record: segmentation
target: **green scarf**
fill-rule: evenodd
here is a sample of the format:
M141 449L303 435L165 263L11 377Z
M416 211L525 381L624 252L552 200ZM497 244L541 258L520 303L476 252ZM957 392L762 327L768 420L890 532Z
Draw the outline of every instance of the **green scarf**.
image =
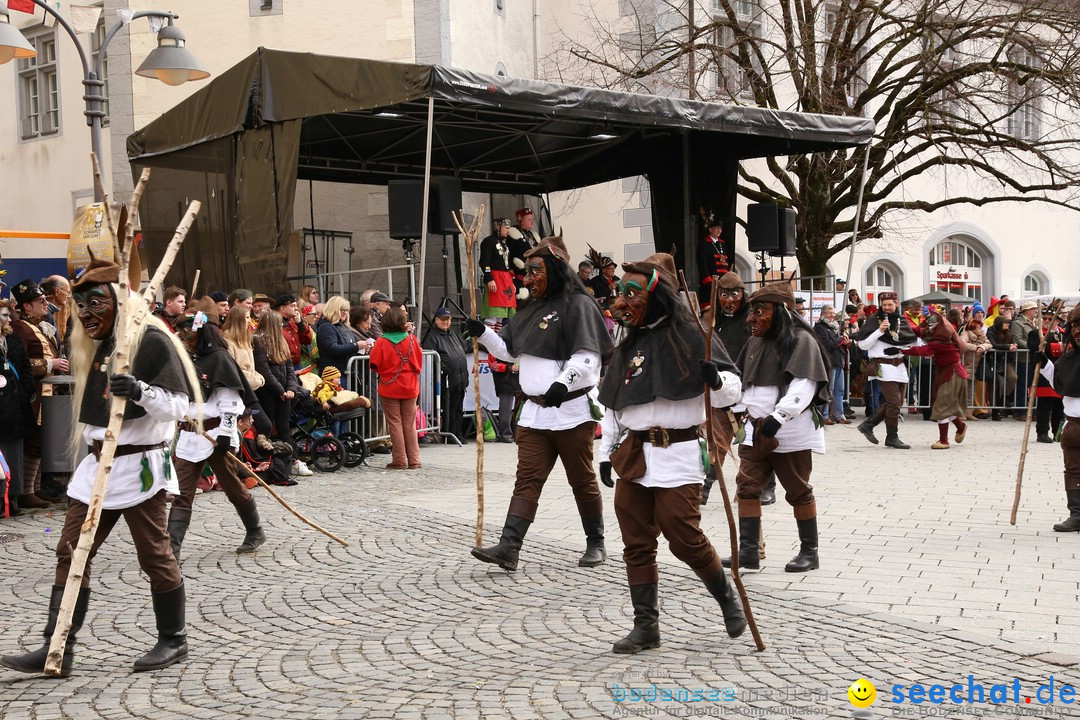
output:
M382 336L387 339L395 345L399 343L407 337L408 333L404 331L400 331L398 332L384 332Z

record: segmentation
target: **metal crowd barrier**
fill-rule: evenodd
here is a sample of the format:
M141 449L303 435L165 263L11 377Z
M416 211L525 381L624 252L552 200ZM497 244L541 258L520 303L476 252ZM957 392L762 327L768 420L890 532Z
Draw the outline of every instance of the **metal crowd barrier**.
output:
M972 410L1026 410L1028 390L1031 384L1034 365L1029 362L1029 350L1004 351L989 350L980 359L976 359L973 372L969 371L968 386L968 407ZM931 357L908 356L908 381L906 406L919 409L928 409L932 406L931 395L937 372ZM851 368L846 373L845 401L849 399ZM977 397L978 383L985 383L984 397ZM870 389L867 383L863 401Z
M347 367L348 388L370 399L373 405L366 413L349 421L349 430L357 433L368 442L389 439L389 433L378 392L377 373L372 369L367 355L357 355L349 360ZM421 432L440 432L441 414L441 359L436 351L424 350L420 380L420 395L418 399L418 406L427 418L428 427Z

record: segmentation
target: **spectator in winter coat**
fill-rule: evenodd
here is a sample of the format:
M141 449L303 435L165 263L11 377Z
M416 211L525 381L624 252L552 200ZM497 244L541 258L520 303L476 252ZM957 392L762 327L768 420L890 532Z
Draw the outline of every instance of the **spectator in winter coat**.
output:
M392 462L386 467L398 470L421 468L419 445L415 421L416 410L419 393L419 378L422 368L422 352L419 344L413 334L406 329L409 322L408 314L404 307L391 307L383 317L383 335L377 341L371 352L370 363L378 374L378 392L391 437L392 447Z
M259 346L260 352L256 353L256 368L265 380L264 385L255 392L261 406L272 422L276 439L285 440L289 437L289 418L294 399L300 390L300 384L296 376L282 329L281 314L269 309L260 316L257 330L253 338L253 344Z
M12 333L10 308L5 301L0 307L0 380L0 451L7 462L10 473L10 482L6 481L0 471L0 518L22 514L17 501L23 492L23 437L36 424L31 411L31 402L34 392L34 381L31 368L21 342Z
M301 321L300 314L296 299L288 293L278 296L272 308L281 315L282 332L287 345L294 370L299 370L301 366L302 354L302 347L312 343L313 333L311 327Z
M362 345L366 347L366 341L358 340L348 327L349 303L344 297L334 296L325 305L322 318L316 323L316 335L319 352L319 371L329 366L335 367L342 375L342 386L349 390L347 367L350 358L360 354Z
M462 440L463 401L468 384L468 367L462 339L452 329L452 320L451 311L443 306L434 312L434 326L429 332L423 343L424 349L438 351L442 377L443 397L442 404L443 418L442 429Z

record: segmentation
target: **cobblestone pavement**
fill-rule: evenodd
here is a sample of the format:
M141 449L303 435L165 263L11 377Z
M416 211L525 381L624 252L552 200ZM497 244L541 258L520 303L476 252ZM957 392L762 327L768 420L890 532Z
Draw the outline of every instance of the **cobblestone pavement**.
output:
M661 550L661 648L632 656L613 655L609 647L631 627L631 615L609 490L605 489L612 560L596 569L576 567L583 540L569 488L555 471L515 574L478 563L467 554L475 539L476 499L473 447L424 447L424 470L397 473L380 469L387 456L375 456L372 467L309 478L282 493L302 511L351 543L342 548L285 513L265 494L258 497L269 540L254 556L234 555L242 533L236 516L221 493L200 496L185 547L190 660L159 672L131 674L129 665L152 645L154 624L147 583L140 573L126 533L119 526L95 562L90 619L79 637L75 673L64 681L0 672L0 718L580 718L650 716L852 717L846 687L862 676L877 684L876 717L903 711L962 718L973 706L892 704L892 685L969 683L1011 683L1003 715L1064 716L1070 705L1039 706L1036 689L1050 680L1075 686L1080 675L1079 534L1054 534L1050 526L1065 515L1059 447L1031 443L1018 525L1008 523L1023 424L976 422L963 445L932 452L933 424L908 421L900 428L910 452L871 446L850 426L828 428L829 455L815 457L814 484L819 497L822 569L802 575L785 574L782 566L796 551L795 523L783 499L765 511L768 558L763 572L743 577L768 649L757 653L749 632L735 640L726 638L717 606L690 571ZM34 514L0 523L0 653L37 646L62 514ZM486 545L496 540L513 484L514 445L486 446ZM703 510L705 530L726 556L728 535L719 491ZM660 693L656 700L635 700L632 691ZM1012 704L1012 680L1020 680L1020 705ZM685 695L702 688L704 701Z

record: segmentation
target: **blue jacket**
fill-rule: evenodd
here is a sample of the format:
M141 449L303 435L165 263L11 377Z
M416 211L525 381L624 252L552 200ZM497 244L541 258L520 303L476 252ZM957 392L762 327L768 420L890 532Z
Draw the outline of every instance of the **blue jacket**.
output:
M336 367L345 377L348 362L350 358L361 353L357 344L358 339L344 322L332 323L325 318L321 318L316 324L316 339L319 352L319 371L328 366Z

